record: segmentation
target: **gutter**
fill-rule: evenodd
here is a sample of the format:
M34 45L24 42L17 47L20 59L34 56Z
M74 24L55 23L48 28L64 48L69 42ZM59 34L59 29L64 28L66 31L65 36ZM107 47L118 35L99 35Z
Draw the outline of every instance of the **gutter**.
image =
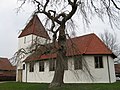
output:
M111 78L110 71L109 60L107 55L107 61L108 71L109 83L111 83Z

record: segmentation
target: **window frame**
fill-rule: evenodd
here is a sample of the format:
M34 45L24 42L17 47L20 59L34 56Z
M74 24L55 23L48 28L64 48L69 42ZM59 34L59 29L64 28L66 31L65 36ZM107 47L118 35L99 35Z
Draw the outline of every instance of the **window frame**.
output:
M27 37L25 35L24 40L24 44L26 44L26 41Z
M94 65L95 69L105 68L104 67L103 60L103 56L94 56Z
M27 65L23 64L23 70L25 70L25 66Z
M29 65L29 72L34 72L34 67L35 63L34 62L30 62Z
M39 72L44 72L45 70L45 65L44 61L39 61Z
M56 65L56 60L49 60L49 71L55 71Z
M74 70L82 70L83 69L82 58L81 56L75 56L74 59Z

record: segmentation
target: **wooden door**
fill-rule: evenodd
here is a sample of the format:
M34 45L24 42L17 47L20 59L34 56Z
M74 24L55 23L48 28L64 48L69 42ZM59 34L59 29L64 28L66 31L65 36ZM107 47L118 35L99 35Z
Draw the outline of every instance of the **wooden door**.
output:
M18 82L22 82L22 69L18 69Z

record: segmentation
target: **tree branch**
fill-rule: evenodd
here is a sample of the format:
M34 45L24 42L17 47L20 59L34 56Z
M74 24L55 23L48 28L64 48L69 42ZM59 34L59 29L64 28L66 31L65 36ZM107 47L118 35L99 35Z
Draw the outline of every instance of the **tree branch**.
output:
M44 6L44 11L46 11L46 8L49 2L49 0L46 0L46 2Z
M77 6L77 0L74 0L74 2L71 2L71 0L68 0L68 1L72 8L71 12L69 12L69 14L62 20L65 22L71 18L75 13L77 9L78 4Z
M114 0L111 0L111 1L115 7L119 10L120 10L120 6L119 8L116 3L115 4Z
M48 0L46 0L46 1L45 5L41 6L43 7L43 10L40 10L40 7L41 3L39 1L35 0L34 1L36 4L37 2L37 9L36 13L42 13L46 15L50 20L53 20L59 24L61 24L61 23L58 19L54 19L56 12L53 10L49 10L47 13L46 8L47 6L50 1ZM52 16L50 12L53 12L54 13L53 16Z

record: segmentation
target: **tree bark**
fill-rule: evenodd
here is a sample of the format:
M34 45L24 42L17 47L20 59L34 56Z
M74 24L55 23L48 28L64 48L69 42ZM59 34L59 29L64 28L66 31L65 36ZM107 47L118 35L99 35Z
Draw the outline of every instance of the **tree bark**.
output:
M64 76L64 64L65 66L64 62L66 53L66 41L65 28L65 24L63 24L59 27L59 31L58 44L58 49L56 61L56 67L54 77L52 81L49 86L49 88L54 87L60 86L59 87L64 84L64 80L63 82Z

